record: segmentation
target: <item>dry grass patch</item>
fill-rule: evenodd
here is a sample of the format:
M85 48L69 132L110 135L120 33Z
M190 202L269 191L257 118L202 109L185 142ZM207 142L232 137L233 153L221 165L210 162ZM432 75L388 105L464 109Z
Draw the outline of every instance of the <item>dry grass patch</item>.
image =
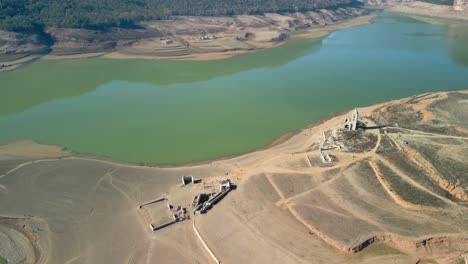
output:
M443 189L435 182L431 178L420 165L416 164L408 159L407 155L401 151L396 152L389 152L381 153L380 155L390 162L392 165L396 166L406 175L425 188L441 196L456 202L456 199L450 193Z
M405 181L394 171L379 161L375 161L376 164L382 176L388 184L392 191L397 195L403 200L411 204L439 208L447 208L448 206L445 202L438 198L420 189Z

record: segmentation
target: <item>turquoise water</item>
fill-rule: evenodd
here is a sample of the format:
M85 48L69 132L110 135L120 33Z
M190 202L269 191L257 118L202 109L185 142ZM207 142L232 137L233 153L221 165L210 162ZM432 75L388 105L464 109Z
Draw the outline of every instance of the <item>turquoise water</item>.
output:
M173 165L244 153L264 146L283 134L306 126L312 122L339 111L425 92L468 88L468 24L431 25L396 15L382 14L372 24L339 31L321 40L298 41L279 48L266 50L221 61L193 62L93 59L80 60L40 61L14 71L0 74L0 142L30 137L41 143L65 146L73 151L132 162Z

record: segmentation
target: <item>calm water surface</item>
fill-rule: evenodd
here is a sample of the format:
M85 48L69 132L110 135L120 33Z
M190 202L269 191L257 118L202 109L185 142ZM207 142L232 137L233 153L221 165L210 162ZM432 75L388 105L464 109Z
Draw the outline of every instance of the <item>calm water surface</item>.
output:
M369 25L338 31L324 39L295 42L282 47L236 57L228 60L205 62L183 62L95 59L36 62L13 72L0 73L0 142L28 138L47 144L60 145L77 152L114 158L118 160L159 164L179 164L244 153L264 146L284 133L304 127L310 123L333 113L358 106L365 106L386 100L404 97L424 92L468 88L468 24L432 25L395 15L383 14Z

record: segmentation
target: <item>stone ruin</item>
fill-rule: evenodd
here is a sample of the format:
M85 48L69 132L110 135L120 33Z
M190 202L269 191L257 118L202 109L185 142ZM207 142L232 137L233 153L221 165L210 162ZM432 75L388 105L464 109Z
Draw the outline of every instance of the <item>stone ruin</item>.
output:
M170 204L169 203L167 198L159 198L161 199L152 200L142 204L138 207L146 222L149 224L151 231L156 231L176 223L191 219L186 207L179 206L175 207ZM201 214L205 213L210 209L232 190L233 186L229 178L219 182L219 191L213 188L211 193L207 193L203 192L194 197L192 205L194 207L193 214L199 213ZM159 223L152 218L151 213L154 212L154 207L146 208L163 202L166 202L166 206L171 219L170 221L161 223L165 219L161 219ZM201 180L194 180L193 176L189 175L189 176L182 176L182 185L184 186L188 184L201 182Z
M323 151L338 150L348 152L365 152L370 150L376 143L377 137L371 133L363 133L364 130L381 128L383 126L368 127L363 123L359 121L359 113L357 109L351 110L351 117L344 120L344 121L338 128L325 130L320 138L319 144L320 158L323 163L328 165L333 164L332 157Z
M152 224L150 224L152 231L156 231L165 227L169 226L178 222L182 222L183 221L189 219L189 217L187 213L187 209L180 206L178 206L175 210L172 205L168 204L167 203L168 210L171 212L173 220L166 223L161 224L156 226Z
M156 231L165 227L169 226L178 222L181 222L189 218L187 215L187 209L182 207L178 206L176 210L174 210L173 211L172 206L168 205L169 210L171 211L173 220L169 222L161 224L157 226L150 224L152 231Z
M468 3L467 4L466 0L454 0L453 9L456 11L464 11L465 8Z
M168 202L167 198L162 198L155 200L139 205L139 208L143 214L146 221L149 222L150 227L151 231L156 231L168 226L169 226L178 222L181 222L190 218L187 212L187 209L180 206L174 209L174 207L168 203L166 205L167 208L172 217L172 220L168 222L160 224L155 224L152 219L149 212L146 207L153 204L160 203L165 201Z
M209 193L200 193L199 195L195 196L192 205L194 207L193 214L195 214L198 212L201 214L205 213L210 209L232 190L233 186L229 178L225 180L221 181L219 185L219 192Z
M343 147L343 142L344 140L342 134L338 129L333 129L335 130L328 130L324 131L320 139L319 145L319 149L320 151L337 149L342 149Z
M182 184L185 185L190 184L188 183L193 183L195 182L194 179L192 175L186 175L182 176Z
M351 118L349 119L345 119L343 129L348 130L357 130L358 128L358 120L359 114L357 110L358 109L354 109L351 113Z
M333 164L333 160L331 156L328 153L324 152L321 151L320 153L320 157L323 163L328 165Z

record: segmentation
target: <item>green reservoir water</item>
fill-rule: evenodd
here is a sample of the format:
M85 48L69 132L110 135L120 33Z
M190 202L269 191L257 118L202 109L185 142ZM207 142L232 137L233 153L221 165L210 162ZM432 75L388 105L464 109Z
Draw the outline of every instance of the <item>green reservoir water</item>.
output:
M5 259L0 256L0 264L8 264L7 260Z
M432 25L396 15L382 14L372 24L340 31L320 40L298 41L279 48L266 50L221 61L201 62L183 62L97 59L50 61L39 61L15 71L0 74L0 142L29 138L45 144L62 145L73 151L125 161L158 164L179 164L239 154L260 148L285 133L305 127L310 123L339 111L430 91L468 89L468 24Z

